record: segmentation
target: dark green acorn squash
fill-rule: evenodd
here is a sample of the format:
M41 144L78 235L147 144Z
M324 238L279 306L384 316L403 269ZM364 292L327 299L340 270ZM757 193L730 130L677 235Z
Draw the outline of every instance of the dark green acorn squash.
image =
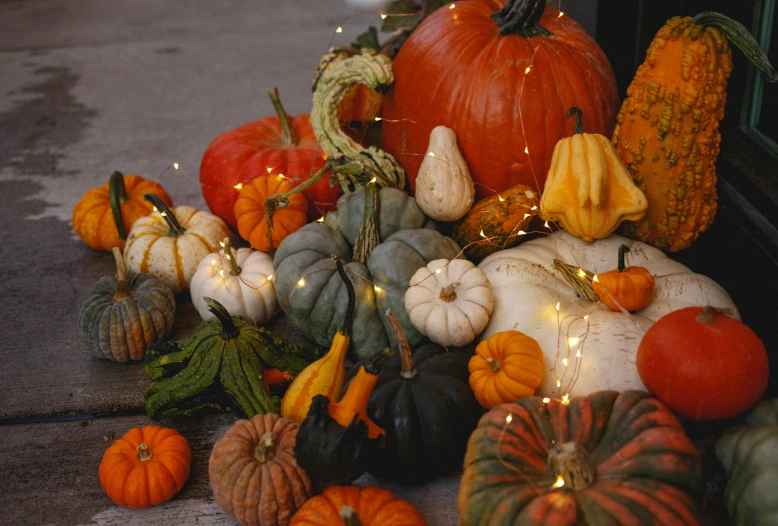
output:
M375 423L386 431L386 437L380 447L369 458L367 471L380 478L406 484L422 484L440 475L461 469L468 439L483 412L468 383L467 360L437 344L426 344L412 352L398 325L396 339L400 341L395 355L382 364L378 381L369 401L368 414ZM387 318L397 320L391 313Z
M423 214L413 198L396 188L383 188L379 191L377 222L379 243L369 255L367 266L353 261L352 248L360 230L365 202L365 192L348 193L339 200L337 213L325 219L325 224L311 223L284 239L274 257L274 282L279 303L288 317L305 334L320 346L328 347L344 318L347 292L331 258L333 254L347 262L346 270L365 279L354 279L356 302L350 355L357 361L367 359L374 351L390 344L391 330L383 314L389 308L398 313L405 333L413 346L424 338L411 324L404 307L404 294L413 274L431 260L456 258L460 251L459 246L451 239L430 228L433 224Z
M176 307L174 295L162 281L150 274L127 272L121 253L117 247L113 251L117 267L117 276L104 276L90 287L79 302L77 309L77 322L82 340L92 353L99 357L120 362L143 359L149 346L164 339L172 328Z
M206 409L229 410L246 419L256 415L279 411L279 400L268 392L265 379L266 369L277 369L289 376L294 376L318 356L301 346L285 344L264 328L260 328L238 316L230 316L224 307L213 299L205 297L208 308L216 316L201 323L188 339L152 346L147 353L145 370L152 383L145 392L145 408L149 416L154 419L181 414L190 414Z

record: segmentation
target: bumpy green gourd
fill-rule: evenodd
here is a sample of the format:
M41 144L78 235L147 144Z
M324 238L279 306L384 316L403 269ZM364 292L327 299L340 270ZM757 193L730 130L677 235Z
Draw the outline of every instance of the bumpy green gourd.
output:
M265 368L277 368L294 376L318 356L301 346L285 344L265 329L260 328L238 316L231 316L222 305L210 298L205 298L208 308L216 316L201 323L188 339L154 346L147 353L146 375L153 381L145 393L145 408L150 417L157 418L180 414L190 414L205 409L230 410L245 418L270 412L278 413L279 400L268 393L264 381Z
M174 295L162 281L150 274L127 272L121 253L117 247L113 251L117 267L117 276L104 276L85 292L77 307L77 323L82 340L92 353L100 357L120 362L143 359L149 346L163 339L172 328L176 307Z

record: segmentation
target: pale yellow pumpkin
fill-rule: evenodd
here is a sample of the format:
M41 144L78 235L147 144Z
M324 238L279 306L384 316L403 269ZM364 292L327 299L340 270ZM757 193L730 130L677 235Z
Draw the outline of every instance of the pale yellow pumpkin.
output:
M583 134L580 110L572 107L568 114L576 113L576 134L559 141L555 147L540 204L541 215L545 220L559 222L564 229L587 242L608 237L625 220L635 221L644 217L648 204L645 195L634 183L629 173L618 158L618 154L608 138L598 134Z
M128 270L151 274L159 278L176 294L186 291L200 261L211 253L217 252L221 240L232 237L227 225L216 215L187 206L180 206L171 210L158 199L152 199L157 211L136 221L128 237L125 248L124 257Z

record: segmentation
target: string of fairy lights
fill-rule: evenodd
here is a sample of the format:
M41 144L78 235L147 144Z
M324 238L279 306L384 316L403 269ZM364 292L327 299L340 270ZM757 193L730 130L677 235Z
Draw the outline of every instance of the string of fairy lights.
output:
M556 352L551 369L559 397L554 400L564 405L570 404L570 394L580 374L584 355L585 344L591 331L590 317L599 304L593 302L587 313L562 315L562 294L557 285L558 300L554 306L558 335ZM239 272L237 276L226 273L225 258L228 266L237 261L237 256L230 245L220 241L221 250L211 262L212 278L218 276L223 279L236 278L248 287L258 290L273 282L274 274L266 275L262 283L250 283L243 279ZM497 246L496 241L507 242L510 238L527 236L532 234L549 235L554 230L548 221L544 221L544 230L525 231L521 230L505 236L486 236L482 228L479 235L480 239L473 241L462 247L455 259L461 257L469 247L484 242ZM534 50L525 69L518 95L519 119L523 134L526 138L521 102L526 80L533 70L535 58L543 45L542 40ZM268 317L271 318L282 311L284 306L289 303L297 290L305 288L311 275L321 272L336 272L336 265L315 270L301 276L292 291L284 300L279 308ZM499 444L513 419L513 414L509 412L505 419L505 424L498 438L498 459L507 467L518 472L532 483L522 470L502 459ZM385 288L346 266L347 272L371 285L376 294L407 287ZM337 35L343 32L343 24L363 13L346 17L338 25L331 36L328 46L330 50ZM524 150L536 187L540 186L528 145ZM630 317L641 332L647 330L606 291L624 316ZM576 263L578 277L598 281L598 277ZM568 245L574 261L576 253L564 234L554 238L555 251L560 252L556 244L560 240ZM528 219L538 215L538 207L533 205L515 227L519 226ZM430 156L441 162L449 163L432 151L426 154L410 152L402 152L408 156ZM172 164L173 169L195 183L205 186L184 172L176 162ZM417 122L410 118L393 120L375 117L375 122ZM418 16L414 14L402 14L380 13L381 20L391 17ZM309 177L313 173L319 154L318 145L310 166ZM476 184L497 195L500 202L506 201L500 194L486 185L472 181ZM564 487L563 478L560 474L551 489ZM282 173L273 174L274 168L268 167L267 174L289 179ZM559 0L557 21L564 16ZM454 174L469 178L469 174L464 174L455 167ZM543 405L552 403L552 398L546 397L542 399ZM365 189L364 187L349 194L349 199ZM233 186L238 192L244 187L242 182ZM449 4L448 9L452 10L457 7L456 2ZM322 223L326 220L323 214L316 222ZM314 203L331 207L335 203ZM435 274L441 273L445 266L436 269ZM164 212L158 212L155 207L154 212L164 216ZM367 184L376 184L374 179ZM431 274L427 279L435 276Z

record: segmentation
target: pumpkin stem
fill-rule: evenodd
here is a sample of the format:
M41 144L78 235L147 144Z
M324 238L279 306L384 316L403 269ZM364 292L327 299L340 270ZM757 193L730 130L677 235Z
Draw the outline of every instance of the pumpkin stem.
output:
M630 251L629 247L623 244L619 246L618 255L618 271L623 273L626 269L625 258L625 254Z
M272 240L272 219L275 209L287 207L289 203L288 198L295 194L302 192L319 182L323 177L329 173L332 168L333 162L343 156L329 158L324 166L315 174L292 189L286 192L272 195L265 200L265 213L268 226L268 239ZM271 240L270 246L274 245Z
M508 0L502 10L490 15L500 29L499 35L503 36L508 35L520 35L524 37L543 36L552 36L552 33L540 25L540 20L545 10L545 0Z
M330 402L328 406L328 413L330 417L343 427L347 427L356 420L364 422L368 429L368 439L375 439L386 434L384 430L373 422L366 413L370 397L379 377L380 370L378 365L392 354L391 350L386 349L375 353L361 366L341 399L336 403Z
M457 299L457 295L456 290L461 284L460 282L453 282L448 285L444 288L442 288L439 297L443 301L449 303L454 301Z
M267 432L261 436L257 445L254 451L254 457L259 463L264 464L273 459L276 455L276 444L275 437L272 432Z
M775 83L778 79L778 74L769 61L767 56L748 29L740 23L722 14L714 12L704 12L699 14L692 19L692 23L704 27L714 27L722 31L726 36L748 59L765 77L768 82Z
M232 339L240 335L240 330L235 325L229 312L217 301L209 297L203 297L208 309L219 321L222 328L220 332L221 337L226 340Z
M582 446L574 442L568 442L554 445L549 452L548 463L549 467L553 470L557 478L561 476L564 483L564 489L569 490L582 490L589 486L595 479L595 471L588 454Z
M116 292L113 298L115 302L121 301L130 295L127 288L127 279L126 266L121 252L117 247L113 247L112 252L116 262L117 273Z
M145 443L141 443L136 449L137 454L140 461L143 462L150 460L152 457L152 452Z
M297 146L298 142L291 123L290 117L284 108L280 100L278 89L275 87L269 91L269 96L279 119L281 128L283 145L287 148L292 148Z
M229 237L225 237L222 243L224 255L229 262L231 268L230 275L237 276L241 274L242 270L240 266L238 266L235 253L232 250L230 239Z
M119 241L123 242L126 241L127 234L124 222L121 208L121 204L125 203L129 198L126 189L122 173L118 171L114 171L109 178L109 196L113 217L117 228Z
M354 261L367 266L370 255L373 249L379 244L378 224L378 214L379 208L378 201L379 191L375 179L365 186L365 203L363 219L355 241L352 259Z
M352 507L348 506L341 506L339 512L339 516L344 520L344 526L362 526L356 510Z
M595 302L600 300L599 296L593 291L592 282L594 274L589 271L576 266L567 264L557 259L553 259L553 267L560 272L564 278L575 290L579 298Z
M719 308L707 305L702 310L696 317L696 321L706 325L711 325L715 323L717 316L722 315L729 315L733 313L733 310L730 308Z
M349 336L352 334L353 320L353 314L355 306L355 293L353 285L350 279L346 274L343 264L343 262L337 255L332 255L332 259L335 260L338 273L340 277L343 281L346 287L348 296L348 302L346 311L343 322L339 330L339 332L345 336Z
M499 371L501 364L499 361L495 360L491 357L486 357L486 361L490 366L492 371L495 373Z
M402 366L400 376L405 379L412 379L417 376L417 371L415 368L411 350L399 320L395 314L389 308L385 314L386 318L390 325L393 333L397 342L399 352Z
M582 110L576 107L572 107L564 114L567 116L575 115L575 134L584 134L583 128L582 119Z
M174 214L164 202L155 194L149 193L144 195L144 199L152 203L156 209L164 219L169 226L170 230L168 235L179 236L184 234L185 230L180 224Z

